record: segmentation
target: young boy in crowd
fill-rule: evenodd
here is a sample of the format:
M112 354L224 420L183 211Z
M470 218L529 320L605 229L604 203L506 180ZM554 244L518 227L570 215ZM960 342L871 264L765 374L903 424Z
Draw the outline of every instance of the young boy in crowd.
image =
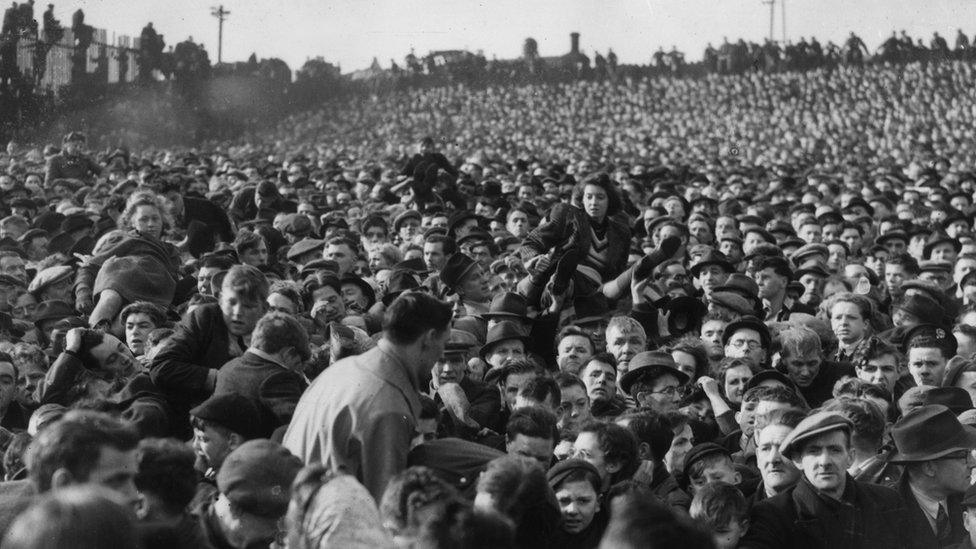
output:
M696 496L699 491L709 483L722 482L737 486L742 480L741 474L736 470L729 450L714 443L703 443L694 446L686 456L683 469L685 481L692 496Z
M716 549L735 549L748 529L748 515L749 509L745 498L739 489L727 482L711 482L700 487L694 497L689 511L691 518L710 532Z

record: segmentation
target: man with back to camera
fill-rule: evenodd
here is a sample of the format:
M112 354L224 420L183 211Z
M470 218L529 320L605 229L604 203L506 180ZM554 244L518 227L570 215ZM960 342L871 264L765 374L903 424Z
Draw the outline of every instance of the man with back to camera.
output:
M419 393L424 387L433 365L442 355L450 334L451 306L425 293L407 292L392 303L385 316L383 334L376 347L362 354L340 360L318 376L300 400L283 441L284 446L307 463L323 462L326 466L355 475L378 501L388 480L407 467L407 456L420 411Z

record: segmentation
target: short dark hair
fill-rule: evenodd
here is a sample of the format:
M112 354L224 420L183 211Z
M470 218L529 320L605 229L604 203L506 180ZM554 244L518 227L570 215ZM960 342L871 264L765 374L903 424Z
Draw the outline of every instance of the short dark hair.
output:
M216 268L220 270L229 270L235 263L233 259L229 256L224 254L209 253L202 256L197 264L198 269L207 268Z
M548 398L558 406L561 398L561 392L559 387L553 379L547 376L537 376L531 379L519 389L518 395L527 397L538 402L543 402Z
M554 375L553 379L561 390L569 387L576 386L582 389L586 394L586 387L583 381L576 375L565 372L561 372Z
M741 491L736 486L721 481L717 482L711 482L700 488L693 498L689 511L691 518L712 531L724 529L732 523L742 523L748 518L749 506Z
M618 363L616 359L613 355L608 352L601 352L594 355L588 360L584 364L580 371L581 372L586 369L589 364L593 362L599 362L609 364L616 371Z
M693 334L688 334L671 343L665 350L670 353L677 352L682 352L691 355L695 361L695 379L706 374L709 363L706 349L700 337Z
M284 313L272 312L264 315L256 324L252 334L251 346L269 354L274 354L287 347L292 347L301 357L304 362L310 359L309 337L304 327L295 317Z
M674 437L672 424L666 416L649 409L643 408L622 414L617 421L627 421L627 428L633 433L639 444L646 443L650 448L654 461L662 461L670 448Z
M604 453L606 461L620 464L621 468L611 476L611 484L632 477L639 466L639 461L637 453L637 440L631 431L615 424L594 420L583 425L580 429L580 433L588 432L596 435L601 449Z
M549 439L555 444L559 439L556 416L548 410L539 406L530 406L514 410L506 426L506 438L510 441L520 434L527 437Z
M441 332L448 329L453 316L453 311L451 305L423 292L411 291L404 293L397 297L386 311L383 323L384 336L395 344L406 345L413 343L427 331L432 329Z
M595 352L596 348L592 338L587 332L574 325L568 325L561 329L557 335L555 340L557 345L565 338L571 336L584 337L590 346L591 352Z
M888 257L885 261L885 265L901 265L907 273L914 275L918 275L920 272L920 268L917 260L912 256L904 252Z
M609 547L622 547L626 548L649 547L656 549L709 549L714 547L711 537L689 518L680 515L661 502L653 495L634 489L612 499L611 517L603 538L603 544Z
M878 450L882 447L885 431L885 418L880 408L874 403L861 398L840 397L826 403L822 409L826 411L834 411L839 412L852 422L853 427L852 432L852 441L856 447Z
M792 389L781 385L771 385L769 386L757 386L750 389L743 395L743 403L750 402L759 402L761 401L783 403L795 408L804 409L808 409L809 405L805 401L802 396Z
M426 515L418 526L417 539L421 547L463 547L471 549L485 549L503 547L515 547L516 532L512 522L498 512L475 509L462 499L450 499L443 505L430 508L432 512Z
M29 477L40 492L50 491L52 476L59 469L66 469L76 481L86 481L97 462L103 446L107 446L120 451L130 451L136 449L139 442L139 434L131 425L106 414L98 412L74 410L67 413L62 419L51 424L40 432L28 451L27 462Z
M267 247L268 243L264 236L257 232L253 232L245 229L240 231L232 245L239 255L246 251L256 248L262 241Z
M134 480L137 488L142 492L152 493L159 498L167 513L180 514L192 500L196 492L196 482L194 464L196 455L187 445L175 439L148 438L139 442L139 470Z
M440 234L435 234L425 238L425 244L433 244L438 243L442 244L442 250L445 255L451 255L457 252L457 245L454 239Z

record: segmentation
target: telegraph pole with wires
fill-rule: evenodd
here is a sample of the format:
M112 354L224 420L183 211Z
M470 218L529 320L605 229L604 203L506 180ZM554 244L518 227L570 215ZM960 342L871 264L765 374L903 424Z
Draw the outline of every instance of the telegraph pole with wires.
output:
M770 9L769 20L769 39L771 42L774 41L774 18L775 6L776 0L762 0L763 3L768 5Z
M223 25L225 20L230 13L230 12L224 9L221 4L218 8L211 8L211 15L217 18L219 22L218 29L218 65L222 63L222 45Z

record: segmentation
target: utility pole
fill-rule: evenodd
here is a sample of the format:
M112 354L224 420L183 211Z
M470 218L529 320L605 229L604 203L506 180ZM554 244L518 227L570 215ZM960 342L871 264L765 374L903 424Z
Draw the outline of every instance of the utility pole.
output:
M785 4L786 0L781 0L781 16L782 24L781 28L783 45L786 43L786 23L785 8Z
M222 63L222 43L223 25L225 20L230 13L229 11L225 10L221 4L218 8L211 8L211 15L217 18L219 22L218 31L218 65Z
M769 22L769 40L774 42L774 18L775 4L775 0L763 0L763 3L768 4L770 9Z

